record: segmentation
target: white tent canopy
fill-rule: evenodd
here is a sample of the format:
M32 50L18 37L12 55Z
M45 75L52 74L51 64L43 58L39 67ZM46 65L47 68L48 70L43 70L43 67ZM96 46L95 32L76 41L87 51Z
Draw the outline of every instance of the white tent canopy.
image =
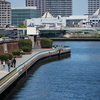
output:
M49 12L45 12L45 14L41 17L44 18L53 18L53 17Z

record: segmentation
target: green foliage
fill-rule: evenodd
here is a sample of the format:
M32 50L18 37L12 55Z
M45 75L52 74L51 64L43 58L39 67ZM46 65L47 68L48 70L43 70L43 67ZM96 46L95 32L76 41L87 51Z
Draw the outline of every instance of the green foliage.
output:
M52 46L53 41L51 39L47 38L42 38L41 41L41 47L44 48L51 48Z
M14 55L18 55L19 57L21 50L20 49L18 50L13 50L12 53Z
M9 59L10 61L13 57L13 54L11 53L7 53L8 57L9 55Z
M19 40L18 44L20 49L22 49L24 47L32 47L32 41L28 39L22 39L20 40Z
M6 37L1 33L0 33L0 37Z
M21 23L17 26L20 28L27 28L25 27L27 26L22 23Z
M10 53L7 53L0 55L0 60L3 61L3 60L7 61L12 59L13 57L14 56Z
M24 47L21 49L25 52L30 52L31 50L32 49L28 47Z
M30 52L32 49L32 41L28 39L23 39L19 40L19 41L18 45L19 43L19 48L23 50L24 52L26 51L24 51L27 47Z
M0 55L0 60L3 61L3 60L7 61L9 58L9 56L5 54L1 54L3 55Z

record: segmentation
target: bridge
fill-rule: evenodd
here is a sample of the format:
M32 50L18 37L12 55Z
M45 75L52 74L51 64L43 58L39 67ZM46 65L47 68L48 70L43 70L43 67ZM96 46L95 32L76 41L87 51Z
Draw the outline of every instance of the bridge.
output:
M38 32L39 30L40 36L42 34L46 34L50 35L54 34L58 34L58 36L62 34L69 33L79 33L92 34L100 34L100 27L84 27L86 28L78 27L45 27L41 28L37 28ZM24 35L27 34L27 28L3 28L6 30L17 30L18 32L19 33ZM2 28L1 29L2 31Z
M46 33L79 33L92 34L100 34L100 28L98 27L89 27L91 28L87 27L86 28L76 27L46 27L44 28L39 28L40 33L42 34L43 32L43 34Z

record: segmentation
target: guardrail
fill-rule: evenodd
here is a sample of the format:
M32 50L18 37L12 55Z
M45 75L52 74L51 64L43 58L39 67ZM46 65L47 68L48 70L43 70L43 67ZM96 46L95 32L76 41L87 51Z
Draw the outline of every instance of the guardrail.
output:
M0 80L0 87L2 85L13 76L20 71L27 65L32 61L32 65L34 63L41 58L46 56L50 56L52 53L56 53L54 54L58 53L55 51L61 50L59 49L66 50L71 48L68 46L61 47L63 46L59 47L57 47L54 49L40 52L34 55L30 58L21 64L9 73L2 78Z

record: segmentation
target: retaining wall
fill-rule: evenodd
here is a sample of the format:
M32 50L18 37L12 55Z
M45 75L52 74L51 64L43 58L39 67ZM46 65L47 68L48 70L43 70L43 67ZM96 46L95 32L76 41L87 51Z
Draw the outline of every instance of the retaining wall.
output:
M8 53L12 53L13 50L15 50L19 49L18 45L18 41L7 41L3 42L4 41L0 42L0 54Z

